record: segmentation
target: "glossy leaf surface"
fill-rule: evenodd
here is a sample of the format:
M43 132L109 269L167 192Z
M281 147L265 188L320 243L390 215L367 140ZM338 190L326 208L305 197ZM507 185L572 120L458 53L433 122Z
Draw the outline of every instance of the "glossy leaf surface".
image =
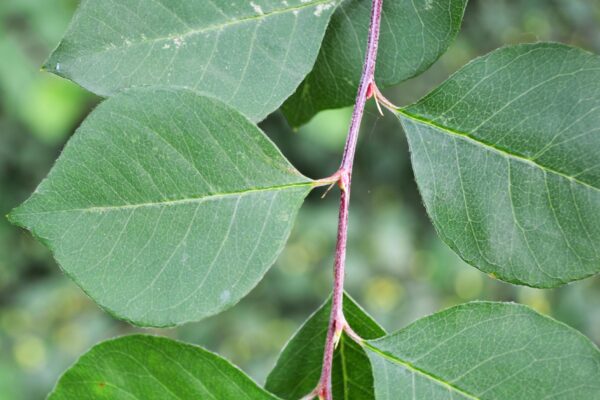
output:
M538 43L503 48L470 63L432 93L416 104L399 113L410 143L414 171L429 214L443 240L469 263L505 281L539 287L553 287L600 272L600 109L600 56L560 44Z
M262 389L240 370L226 360L199 347L185 344L162 337L135 335L107 341L97 345L80 358L61 378L53 392L49 395L49 400L70 400L93 399L130 400L134 399L145 400L157 399L164 400L180 399L243 400L273 400L278 399Z
M277 257L287 239L297 211L313 183L294 169L265 135L242 115L220 102L188 91L166 90L136 90L118 95L102 103L85 121L68 144L53 169L29 200L10 214L13 221L28 229L51 249L62 268L97 302L111 313L140 325L167 326L200 319L218 312L234 304L254 287Z

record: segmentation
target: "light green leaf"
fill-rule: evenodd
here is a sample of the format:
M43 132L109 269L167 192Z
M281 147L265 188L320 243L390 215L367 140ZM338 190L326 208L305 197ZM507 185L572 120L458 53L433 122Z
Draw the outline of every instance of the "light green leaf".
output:
M600 56L560 44L537 43L503 48L470 63L436 90L415 105L399 111L410 144L415 175L428 212L441 238L467 262L505 281L539 287L553 287L600 272L600 98Z
M383 88L397 84L419 74L425 70L444 53L459 31L467 0L393 0L383 2L383 9L378 59L376 71L376 80L379 87ZM354 104L363 65L369 26L371 7L371 1L355 0L345 0L338 8L332 17L313 71L306 78L292 97L285 102L283 109L286 116L292 125L300 126L321 110L348 106Z
M49 400L80 400L84 399L139 400L201 399L222 400L273 400L278 399L261 388L239 369L226 360L199 347L160 337L139 335L133 335L110 340L97 345L80 358L61 378L53 392L49 396Z
M475 302L455 307L422 319L399 331L381 339L369 342L369 356L372 361L377 400L397 400L478 399L485 400L570 399L589 400L600 399L600 352L588 339L573 329L548 317L543 316L524 306L505 303Z
M318 384L321 372L323 355L331 307L331 298L312 315L286 345L279 358L276 365L269 375L265 386L267 390L287 400L296 400L312 391ZM344 334L335 352L332 379L332 384L334 399L359 400L374 399L373 386L373 379L369 361L363 349ZM344 313L349 324L362 338L373 339L385 335L385 331L361 308L346 294L344 301Z
M65 37L46 63L45 68L59 75L73 80L96 94L110 96L125 88L144 86L163 86L191 89L212 95L231 105L255 121L261 120L281 105L312 68L330 17L338 0L240 0L226 1L189 0L183 1L148 0L84 0L80 6Z
M204 318L233 305L254 287L277 257L289 235L296 213L313 183L293 168L264 134L243 116L220 102L188 91L163 89L139 89L121 94L104 102L87 118L66 147L55 166L30 199L10 215L12 221L28 229L51 249L62 268L101 306L117 316L139 325L167 326Z

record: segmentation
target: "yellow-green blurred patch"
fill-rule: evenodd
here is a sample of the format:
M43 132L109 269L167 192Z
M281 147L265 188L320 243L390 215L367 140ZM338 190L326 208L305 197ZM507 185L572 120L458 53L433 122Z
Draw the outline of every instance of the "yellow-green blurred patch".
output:
M550 303L546 296L545 291L541 289L537 289L526 287L520 287L518 293L518 301L521 303L529 306L535 310L543 314L548 314L551 312L551 308Z
M379 311L387 312L395 308L403 297L404 295L404 289L398 281L390 277L382 276L371 278L366 284L365 282L364 297L368 306Z
M46 348L42 340L35 336L24 336L19 339L16 342L13 349L13 353L16 361L24 370L34 370L42 368L46 361Z
M454 285L457 296L464 300L470 300L476 298L481 294L483 287L482 273L473 268L461 268L455 279L455 285Z

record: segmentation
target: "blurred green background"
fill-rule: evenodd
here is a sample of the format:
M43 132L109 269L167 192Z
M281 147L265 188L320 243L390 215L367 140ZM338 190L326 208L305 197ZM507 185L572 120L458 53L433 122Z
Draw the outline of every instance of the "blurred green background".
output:
M487 299L523 302L574 327L600 344L600 277L595 277L551 291L517 287L496 281L466 265L436 237L419 198L410 167L407 144L397 119L389 115L380 117L371 103L366 116L356 163L350 227L347 290L389 330L395 330L418 318L448 306L475 299ZM25 199L48 171L66 140L99 99L69 82L39 71L39 67L61 37L78 2L71 0L0 0L0 216ZM81 353L100 340L137 330L106 315L58 270L48 251L26 234L0 218L0 400L43 399L58 377ZM262 383L286 340L329 294L337 214L337 194L334 190L324 200L315 192L302 209L288 245L262 283L234 308L208 320L169 330L149 331L199 344L223 354ZM600 0L471 0L461 34L448 53L425 74L386 92L397 105L415 101L471 59L507 43L549 40L571 43L600 54ZM351 109L324 112L296 133L290 130L281 114L275 114L261 125L301 171L315 179L332 174L339 162Z

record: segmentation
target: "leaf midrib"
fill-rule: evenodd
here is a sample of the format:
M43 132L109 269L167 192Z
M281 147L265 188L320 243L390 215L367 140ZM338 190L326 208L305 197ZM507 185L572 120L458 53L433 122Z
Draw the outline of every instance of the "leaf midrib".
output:
M98 54L105 53L136 45L147 44L178 39L182 39L197 35L202 33L221 30L228 27L256 20L261 20L273 16L301 10L325 3L331 2L335 0L318 0L307 3L305 3L292 7L282 8L259 14L251 15L229 20L221 23L206 26L196 29L190 29L184 32L163 36L154 37L144 40L131 41L127 42L122 42L119 46L111 47L98 51L93 52L92 54Z
M451 383L447 382L441 378L432 374L413 365L409 362L387 353L379 349L368 342L364 342L365 347L379 356L387 360L399 365L432 381L435 383L445 387L471 400L481 400L481 399L458 387Z
M249 195L257 193L272 191L277 191L301 187L315 187L316 183L312 181L303 182L267 187L220 193L214 193L202 196L184 198L182 199L156 201L133 204L127 204L107 206L98 206L57 210L53 210L25 213L15 213L13 216L21 215L22 216L49 214L68 212L80 212L101 213L109 211L118 211L130 209L134 209L148 207L171 206L186 204L196 204L209 201L213 201L229 197L235 197Z
M589 183L583 181L575 177L541 164L534 160L526 157L520 154L511 152L507 150L483 141L467 133L456 130L435 122L422 116L413 114L404 109L399 109L394 110L400 115L421 124L427 125L441 131L453 136L459 137L464 140L467 140L490 151L497 153L503 156L515 159L521 162L530 164L542 170L546 173L553 174L586 187L595 191L600 191L600 187L595 186Z

